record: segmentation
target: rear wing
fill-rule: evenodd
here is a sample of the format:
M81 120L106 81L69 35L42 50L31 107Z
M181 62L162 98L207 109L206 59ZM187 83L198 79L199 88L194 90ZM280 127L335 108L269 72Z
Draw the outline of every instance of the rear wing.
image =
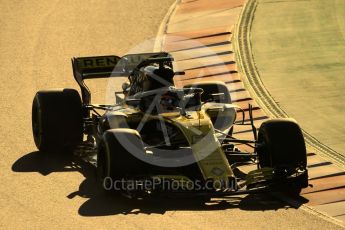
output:
M72 62L73 74L75 79L79 85L81 89L82 97L84 104L90 104L91 100L91 94L87 86L85 85L84 80L85 79L106 78L120 76L128 76L137 68L147 61L152 62L157 62L154 60L159 60L166 59L167 64L172 67L171 63L173 60L172 56L168 53L164 52L158 53L152 53L130 54L121 57L113 55L105 56L82 57L78 57L72 58Z
M81 57L73 58L72 61L72 65L74 73L79 75L83 78L81 79L96 78L100 78L109 77L115 68L117 64L121 58L117 56L113 55L111 56L105 56L85 57Z
M73 71L75 75L80 75L81 79L104 78L115 76L120 76L129 75L136 68L141 66L146 62L155 62L155 60L162 60L166 59L167 64L171 66L171 62L173 59L171 55L165 52L158 53L152 53L130 54L121 57L113 55L105 56L81 57L72 58L72 63Z

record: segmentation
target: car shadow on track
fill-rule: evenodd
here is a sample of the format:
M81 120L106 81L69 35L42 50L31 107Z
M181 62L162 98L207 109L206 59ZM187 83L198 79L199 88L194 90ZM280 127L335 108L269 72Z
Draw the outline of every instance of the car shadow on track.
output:
M76 195L87 199L79 208L78 213L82 216L103 216L121 214L137 214L141 213L148 214L163 214L168 211L184 210L199 211L223 210L237 208L244 210L260 211L269 210L287 209L292 207L274 197L269 193L254 194L207 200L200 198L190 197L186 198L150 197L141 200L135 199L130 199L119 194L106 194L97 187L95 168L91 165L75 157L67 157L61 154L46 154L36 151L27 154L17 160L12 166L13 172L38 172L45 176L53 172L58 172L79 171L86 179L79 185L79 190L70 193L66 198L73 199Z
M23 156L14 162L12 166L12 171L17 172L37 172L45 176L53 172L67 172L78 171L83 174L87 171L91 169L91 167L89 164L85 163L73 156L67 156L66 154L58 153L43 153L38 151L34 151Z
M291 207L274 198L268 194L260 194L213 199L206 201L201 198L179 198L157 197L152 197L141 200L129 199L120 195L111 195L107 194L105 195L100 193L98 194L93 194L79 209L79 214L83 216L101 216L121 214L129 215L130 214L163 214L169 211L205 211L224 210L236 208L251 211L278 210L283 208L287 209Z

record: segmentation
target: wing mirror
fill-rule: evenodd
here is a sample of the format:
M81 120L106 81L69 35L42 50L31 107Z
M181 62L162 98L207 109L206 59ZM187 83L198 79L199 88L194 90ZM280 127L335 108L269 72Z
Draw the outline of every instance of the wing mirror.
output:
M224 93L213 93L215 94L211 94L211 100L216 102L220 102L225 100L225 97Z
M185 71L176 71L178 72L174 72L174 75L185 75Z
M139 105L141 101L141 99L126 99L125 103L130 106L135 107L139 106Z

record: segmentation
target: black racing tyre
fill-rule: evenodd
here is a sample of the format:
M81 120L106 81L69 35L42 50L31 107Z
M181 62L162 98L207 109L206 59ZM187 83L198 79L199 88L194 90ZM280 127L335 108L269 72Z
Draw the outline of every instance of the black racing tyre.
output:
M32 106L32 127L34 140L38 150L49 153L58 152L70 153L78 144L82 142L83 136L82 105L79 93L73 89L56 89L52 90L43 90L37 92L34 98Z
M217 102L224 103L231 103L231 98L227 87L223 82L219 81L207 81L205 82L199 82L185 85L183 88L192 88L190 87L197 88L201 88L205 91L201 94L201 101L204 102L209 100L213 98L212 97L211 94L224 93L224 98Z
M261 125L259 129L258 140L259 144L262 144L262 147L258 148L259 164L262 167L274 167L283 166L301 167L306 168L306 148L305 143L302 132L298 124L292 119L273 119L265 122Z
M288 186L297 193L304 187L308 187L308 177L306 168L307 166L307 158L305 142L301 129L295 120L291 119L274 119L263 122L259 129L258 140L259 146L257 150L259 161L259 165L261 168L268 167L273 168L276 170L293 170L297 168L305 170L305 173L298 177Z
M98 149L97 160L97 173L99 182L105 190L109 190L113 187L116 180L120 180L124 178L129 178L139 176L144 174L146 164L136 156L144 156L145 152L143 143L140 134L136 130L124 128L108 129L103 135L103 137Z

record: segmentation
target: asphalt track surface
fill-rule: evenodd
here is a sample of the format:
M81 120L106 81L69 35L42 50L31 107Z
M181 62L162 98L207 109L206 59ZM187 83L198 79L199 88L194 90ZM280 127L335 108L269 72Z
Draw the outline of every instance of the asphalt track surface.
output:
M283 110L290 116L295 118L301 125L303 129L324 144L340 154L345 155L345 79L345 0L333 0L325 1L319 0L301 1L285 1L259 0L252 27L252 46L254 58L260 76L267 90Z
M1 137L0 186L0 229L7 229L68 228L66 229L87 228L108 229L112 228L145 229L164 229L177 228L181 229L240 228L271 228L284 227L294 229L308 228L313 229L317 228L334 229L338 227L307 212L290 208L285 204L268 195L262 195L237 197L223 201L215 200L207 205L195 199L176 200L170 199L153 199L141 201L130 200L116 196L107 196L95 189L95 180L93 168L77 160L72 160L55 156L48 157L36 151L31 135L31 103L35 92L40 89L60 87L78 88L72 77L70 58L76 56L116 54L123 55L135 45L156 35L160 22L173 1L66 1L0 1L0 62L1 79L0 90L0 133ZM101 92L106 83L97 82L92 85ZM99 100L105 97L101 94L94 99Z

